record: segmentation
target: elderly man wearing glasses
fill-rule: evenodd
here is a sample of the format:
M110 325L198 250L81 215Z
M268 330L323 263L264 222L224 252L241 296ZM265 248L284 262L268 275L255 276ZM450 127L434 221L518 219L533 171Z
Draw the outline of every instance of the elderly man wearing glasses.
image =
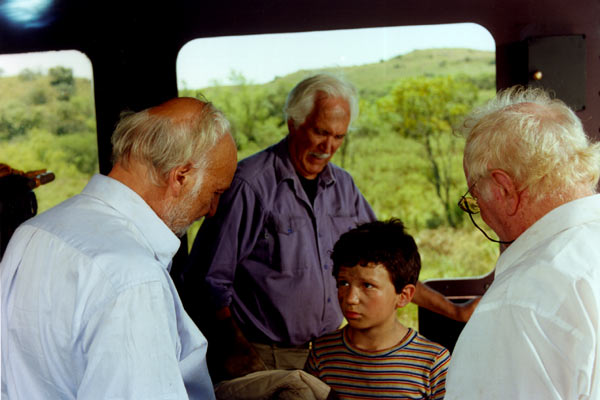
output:
M463 196L458 205L471 215L480 212L483 220L497 235L504 248L497 262L495 280L482 299L458 340L449 369L446 387L446 399L600 399L600 336L600 197L595 193L600 171L600 145L590 143L577 116L561 101L554 99L540 89L512 88L501 93L487 105L473 112L465 121L466 141L463 166L472 197Z

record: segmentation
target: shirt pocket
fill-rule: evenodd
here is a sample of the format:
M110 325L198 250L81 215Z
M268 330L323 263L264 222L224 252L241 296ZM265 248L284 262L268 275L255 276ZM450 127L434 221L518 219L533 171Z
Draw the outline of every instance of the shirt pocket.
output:
M306 216L285 215L272 213L267 219L260 234L254 252L255 256L270 266L272 270L277 270L282 272L305 268L309 264L306 253L312 251L314 241L311 222Z
M356 228L357 224L358 216L357 214L352 215L344 214L339 214L335 215L328 215L331 223L331 231L330 229L332 243L335 244L339 238L342 234L347 232L352 229Z

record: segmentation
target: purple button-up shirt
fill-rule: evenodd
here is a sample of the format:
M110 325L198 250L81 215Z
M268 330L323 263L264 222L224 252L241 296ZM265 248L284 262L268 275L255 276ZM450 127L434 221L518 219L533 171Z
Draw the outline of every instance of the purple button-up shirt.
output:
M270 342L296 345L301 344L339 327L342 317L337 298L336 282L332 275L331 250L340 235L358 224L374 220L375 215L347 172L330 163L319 176L318 190L313 205L306 196L289 157L288 142L286 138L279 143L240 162L231 188L223 195L216 215L205 220L197 236L191 256L192 268L204 268L209 292L216 308L229 306L242 330L251 341Z

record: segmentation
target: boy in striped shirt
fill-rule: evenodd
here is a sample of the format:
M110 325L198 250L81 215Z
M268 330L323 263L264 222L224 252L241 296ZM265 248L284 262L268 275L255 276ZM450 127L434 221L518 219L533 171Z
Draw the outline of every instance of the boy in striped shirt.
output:
M444 347L425 338L412 329L403 326L397 319L396 310L411 302L420 270L420 256L413 238L405 232L402 222L397 219L364 224L342 235L335 245L331 256L334 264L333 273L338 283L338 299L343 313L348 323L344 328L316 339L309 354L305 369L331 386L340 399L443 399L445 392L445 380L450 354Z

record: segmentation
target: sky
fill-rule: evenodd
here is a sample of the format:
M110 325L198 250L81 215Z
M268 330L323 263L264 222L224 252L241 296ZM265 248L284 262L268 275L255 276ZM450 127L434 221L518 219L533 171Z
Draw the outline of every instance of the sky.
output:
M479 50L495 51L495 42L490 33L480 25L469 23L455 24L374 28L297 33L223 37L192 40L183 47L177 59L177 75L180 88L200 89L216 82L227 84L232 71L240 72L252 83L264 83L301 69L315 69L358 65L386 60L419 49L442 48L469 48ZM77 51L57 51L36 54L0 55L0 70L3 76L16 75L25 68L45 73L51 67L60 65L72 68L75 76L92 78L91 63L84 54Z

